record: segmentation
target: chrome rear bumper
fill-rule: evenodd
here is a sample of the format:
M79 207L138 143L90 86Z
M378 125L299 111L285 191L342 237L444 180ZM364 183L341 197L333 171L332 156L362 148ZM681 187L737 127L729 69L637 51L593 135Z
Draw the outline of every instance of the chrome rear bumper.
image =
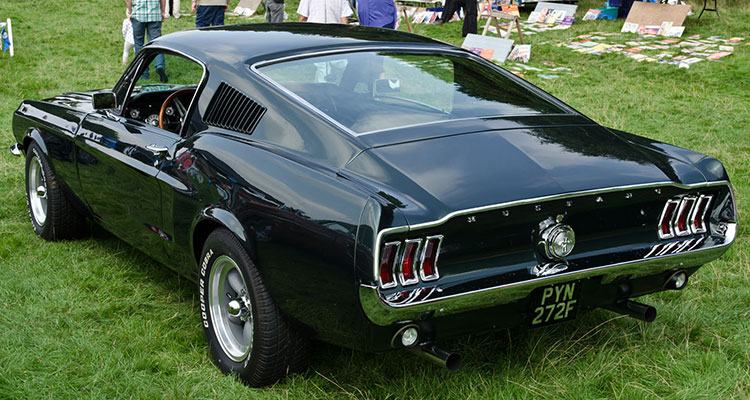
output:
M10 151L12 155L20 157L22 156L22 154L21 150L23 149L23 145L19 143L16 143L10 146Z
M411 290L413 293L401 297L407 299L394 303L381 294L377 286L361 284L359 288L359 296L362 307L368 318L377 325L386 326L399 321L418 320L426 312L435 317L445 316L510 303L524 299L536 288L563 282L599 276L603 276L602 283L610 283L623 274L628 274L633 278L652 276L676 268L684 269L699 266L716 259L724 253L735 239L737 223L728 223L723 243L705 248L673 254L652 256L651 253L642 259L568 272L497 286L488 287L453 295L441 295L442 290L439 286L425 287Z

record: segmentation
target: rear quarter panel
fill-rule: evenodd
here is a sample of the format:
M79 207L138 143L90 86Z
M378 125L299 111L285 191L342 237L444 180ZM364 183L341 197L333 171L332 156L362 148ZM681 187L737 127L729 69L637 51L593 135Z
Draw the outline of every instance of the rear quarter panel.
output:
M187 141L177 151L174 162L162 171L173 183L180 182L182 187L173 186L163 193L165 226L172 225L174 234L173 257L178 264L194 266L189 275L196 278L197 272L191 241L192 229L199 220L212 218L212 214L227 212L235 218L246 240L247 249L256 263L264 282L277 304L285 314L313 329L321 339L353 347L361 340L357 327L367 322L359 304L357 292L358 283L355 273L355 246L360 218L369 196L338 175L336 170L289 153L285 149L235 134L206 131Z

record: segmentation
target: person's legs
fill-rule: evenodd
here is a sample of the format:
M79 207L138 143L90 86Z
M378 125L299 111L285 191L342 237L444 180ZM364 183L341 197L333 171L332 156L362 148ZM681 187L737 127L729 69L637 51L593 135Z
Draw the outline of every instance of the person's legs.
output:
M458 8L457 0L446 0L441 16L439 20L443 23L449 22Z
M266 22L274 23L278 23L283 22L284 14L284 3L277 3L273 0L265 0L266 14Z
M175 18L179 18L181 14L180 13L180 0L172 0L172 4L173 8L172 14Z
M162 23L159 21L152 22L146 23L146 29L148 37L149 42L161 36L161 31ZM153 63L160 78L160 81L166 83L168 79L165 73L165 63L163 54L159 54L154 59Z
M210 26L209 12L209 6L197 6L196 13L196 28L207 27L205 26Z
M209 6L212 8L211 13L211 25L214 26L219 26L224 25L225 7L223 6Z
M462 36L465 37L470 33L473 34L477 34L477 0L462 0L463 4L464 12L465 16L462 27Z
M141 49L143 47L146 33L146 24L140 22L133 18L131 18L131 22L133 31L135 54L137 55ZM148 66L143 73L141 77L143 79L148 79L149 75Z

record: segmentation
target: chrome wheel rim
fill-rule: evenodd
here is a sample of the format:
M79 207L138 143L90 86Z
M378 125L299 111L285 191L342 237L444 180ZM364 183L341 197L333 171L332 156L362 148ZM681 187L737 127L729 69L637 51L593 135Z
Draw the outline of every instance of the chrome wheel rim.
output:
M27 179L29 203L32 217L39 226L43 226L46 220L47 214L47 189L46 180L44 176L41 161L35 154L29 164L29 170L27 175Z
M211 318L214 332L224 353L236 362L244 361L250 352L253 341L253 325L252 306L246 282L236 262L230 257L225 255L217 257L215 261L209 277L208 296Z

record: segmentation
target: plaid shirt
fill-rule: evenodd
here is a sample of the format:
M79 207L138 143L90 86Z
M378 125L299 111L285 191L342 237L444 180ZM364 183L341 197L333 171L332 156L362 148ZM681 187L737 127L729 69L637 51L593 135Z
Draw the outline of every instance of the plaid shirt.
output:
M162 16L160 0L132 0L132 12L131 17L140 22L153 22L162 20Z

